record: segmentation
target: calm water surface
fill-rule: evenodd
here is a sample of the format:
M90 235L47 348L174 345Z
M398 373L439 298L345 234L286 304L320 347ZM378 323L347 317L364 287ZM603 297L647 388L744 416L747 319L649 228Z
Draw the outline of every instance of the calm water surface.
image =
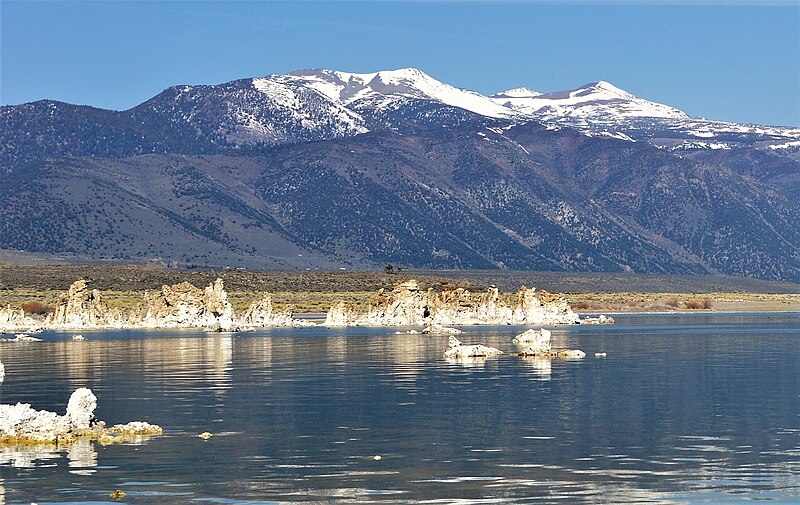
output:
M69 333L44 333L42 343L0 345L0 360L6 365L6 381L0 385L0 403L30 402L35 408L63 412L70 392L79 387L90 387L98 397L97 416L111 423L144 420L164 426L166 435L134 444L104 446L86 441L65 449L0 448L0 503L110 503L110 490L125 489L124 503L260 504L264 503L733 503L757 500L800 503L800 314L789 314L623 316L612 326L556 327L553 332L554 346L584 349L585 360L547 361L505 356L476 363L450 363L441 358L448 337L394 334L395 329L287 329L231 335L196 332L84 332L87 342L71 342ZM513 351L512 337L525 328L513 327L467 328L461 340ZM205 430L216 435L206 442L196 436Z

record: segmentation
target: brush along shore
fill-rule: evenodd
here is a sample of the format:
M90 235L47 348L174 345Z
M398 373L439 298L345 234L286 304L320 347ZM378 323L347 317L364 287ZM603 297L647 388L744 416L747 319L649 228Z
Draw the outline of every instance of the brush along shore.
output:
M159 290L160 286L188 282L196 286L206 286L218 277L223 279L230 303L236 311L243 311L265 291L270 292L274 311L283 311L292 306L295 313L324 313L340 301L359 310L367 310L372 298L379 289L391 290L398 283L416 279L423 290L430 288L437 290L463 288L476 292L496 285L502 292L514 292L523 284L559 294L578 312L659 312L708 310L721 311L800 311L800 284L716 276L676 276L637 274L496 271L464 271L366 272L265 272L234 270L187 271L163 268L126 265L0 265L0 305L20 308L27 304L29 314L43 314L54 307L62 293L78 278L87 279L92 288L98 290L111 309L130 310L140 304L145 291Z
M560 293L575 311L585 313L616 312L668 312L710 310L722 312L775 311L800 311L800 294L728 293L640 293ZM375 291L271 291L273 308L277 311L283 311L291 307L295 313L325 313L334 305L341 301L360 310L367 310ZM0 306L10 305L16 308L24 308L29 315L44 314L52 311L63 290L48 289L42 290L20 288L0 290ZM123 310L132 309L141 303L144 291L126 290L99 290L103 298L111 308ZM228 298L235 311L245 311L251 302L261 294L257 291L244 290L240 291L228 291Z

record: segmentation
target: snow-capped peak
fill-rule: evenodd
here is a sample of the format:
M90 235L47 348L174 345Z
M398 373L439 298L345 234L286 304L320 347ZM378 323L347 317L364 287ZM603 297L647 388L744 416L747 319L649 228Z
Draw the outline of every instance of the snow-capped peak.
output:
M542 94L538 92L525 87L520 87L496 93L489 97L493 99L510 98L525 98L536 97Z
M552 119L569 118L593 121L612 121L626 118L645 117L674 118L689 118L684 112L674 108L640 98L605 81L596 81L575 89L531 96L504 96L496 95L491 98L496 102L519 113L547 120Z
M577 90L590 90L601 91L619 95L622 96L634 96L626 91L621 89L606 81L600 80L585 85Z
M296 71L285 76L313 89L344 105L348 105L359 100L368 99L385 104L399 98L409 98L429 100L464 109L489 117L514 117L514 112L496 103L491 99L476 92L455 87L444 83L415 68L401 68L403 69L381 71L370 73L353 73L321 69Z

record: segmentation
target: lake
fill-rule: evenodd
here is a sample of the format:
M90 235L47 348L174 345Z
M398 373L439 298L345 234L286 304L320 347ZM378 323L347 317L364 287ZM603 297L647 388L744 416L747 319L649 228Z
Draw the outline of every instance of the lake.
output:
M163 426L166 434L135 444L103 445L84 441L62 450L0 448L0 503L113 503L108 494L117 488L126 491L123 503L261 504L268 503L732 503L760 500L783 503L800 502L800 313L762 314L619 315L616 325L553 327L553 346L586 351L586 359L546 361L505 355L473 363L447 362L442 357L448 336L396 335L394 328L280 329L238 334L209 334L199 331L83 331L86 342L71 342L72 333L45 332L40 343L0 344L0 358L8 374L0 389L0 403L30 402L34 408L63 412L71 391L89 386L98 398L97 417L113 424L142 419ZM468 327L459 339L515 351L511 340L523 327ZM196 436L205 430L215 435L207 441Z

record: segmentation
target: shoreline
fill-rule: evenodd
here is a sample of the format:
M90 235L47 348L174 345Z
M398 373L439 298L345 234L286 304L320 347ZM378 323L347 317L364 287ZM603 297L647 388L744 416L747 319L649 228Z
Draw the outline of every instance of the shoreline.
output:
M38 318L53 310L75 279L85 279L89 289L97 291L110 311L131 311L141 304L145 293L156 293L164 286L187 282L195 286L205 286L217 277L225 281L226 302L236 314L246 311L251 303L268 293L271 312L301 315L299 319L319 319L337 305L363 312L396 286L415 279L421 293L430 290L437 292L461 288L477 296L493 288L506 298L525 285L532 287L541 299L564 299L573 311L588 316L623 314L686 314L800 312L800 284L704 276L656 276L648 274L615 274L502 271L320 272L260 272L235 270L213 271L183 271L139 266L57 265L20 266L0 263L0 308L24 309L26 314ZM468 297L462 301L468 308L473 302Z
M550 293L566 300L575 312L591 315L641 313L703 313L726 312L791 312L800 311L800 294L732 293L698 293L694 294L680 293L626 292L622 293ZM324 314L340 300L351 306L366 310L377 291L346 291L270 291L274 310L279 311L290 309L296 314ZM11 306L18 309L24 304L33 302L42 304L42 311L56 304L59 297L66 290L60 289L0 289L0 307ZM98 290L110 307L118 309L128 309L141 302L145 291L157 291L158 288L146 290ZM227 290L229 301L237 311L244 311L250 302L260 295L258 291L244 290ZM705 299L711 308L682 306L688 303L702 304ZM473 287L466 289L478 293L482 291Z

